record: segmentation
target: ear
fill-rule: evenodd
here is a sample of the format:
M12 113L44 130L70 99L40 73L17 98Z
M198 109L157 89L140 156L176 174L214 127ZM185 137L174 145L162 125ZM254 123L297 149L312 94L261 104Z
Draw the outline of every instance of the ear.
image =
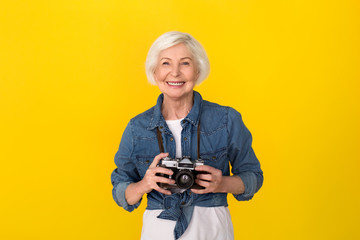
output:
M153 70L153 74L152 74L155 84L156 86L157 84L157 80L156 69L158 68L156 68Z
M200 74L200 70L197 70L196 79L196 85L198 85L198 82L197 84Z

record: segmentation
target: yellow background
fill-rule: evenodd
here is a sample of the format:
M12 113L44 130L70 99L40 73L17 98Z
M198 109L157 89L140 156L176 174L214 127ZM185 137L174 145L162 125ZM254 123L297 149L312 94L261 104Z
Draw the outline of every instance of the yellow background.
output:
M207 100L234 107L242 113L245 123L253 134L253 146L263 168L265 180L263 187L251 202L236 202L231 195L229 199L236 239L359 239L360 193L359 181L360 139L360 5L358 1L310 0L296 1L240 0L146 1L132 0L30 1L0 0L0 160L0 239L139 239L145 201L136 212L127 213L112 201L110 175L115 166L113 159L125 127L130 118L154 105L159 92L157 88L148 84L145 77L144 62L149 47L158 36L167 31L175 30L188 32L200 41L208 53L211 65L211 74L205 82L196 88Z

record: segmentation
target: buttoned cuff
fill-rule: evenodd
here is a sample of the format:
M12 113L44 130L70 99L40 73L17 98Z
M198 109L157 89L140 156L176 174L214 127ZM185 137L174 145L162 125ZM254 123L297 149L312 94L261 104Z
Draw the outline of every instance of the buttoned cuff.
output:
M115 191L114 198L117 204L122 207L127 211L131 212L139 206L141 202L142 198L141 198L139 202L133 205L129 205L126 200L125 195L125 191L127 187L132 183L130 182L120 182L116 187Z
M239 201L247 201L253 198L254 194L255 194L257 189L257 180L256 175L252 172L243 172L239 174L237 174L242 180L244 184L245 188L245 190L243 194L233 194L235 198Z

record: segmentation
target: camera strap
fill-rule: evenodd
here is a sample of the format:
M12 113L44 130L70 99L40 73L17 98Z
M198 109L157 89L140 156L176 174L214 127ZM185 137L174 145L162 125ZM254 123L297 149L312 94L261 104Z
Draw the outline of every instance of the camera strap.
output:
M198 154L197 159L200 159L200 119L198 123L197 134L197 156Z
M164 146L161 134L161 132L158 126L157 131L157 137L160 153L163 153L164 151ZM200 119L198 124L197 131L197 159L200 159Z
M164 153L164 148L162 138L161 133L159 129L159 126L157 129L157 136L158 142L160 153Z

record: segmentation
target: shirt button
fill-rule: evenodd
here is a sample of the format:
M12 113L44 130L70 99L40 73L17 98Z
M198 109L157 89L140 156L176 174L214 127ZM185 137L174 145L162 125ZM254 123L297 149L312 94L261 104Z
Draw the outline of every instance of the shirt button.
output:
M170 140L171 141L173 141L175 139L171 137Z
M185 202L181 202L181 205L185 205L186 203Z
M187 139L187 137L184 137L185 142Z
M163 129L163 126L158 127L161 129Z

